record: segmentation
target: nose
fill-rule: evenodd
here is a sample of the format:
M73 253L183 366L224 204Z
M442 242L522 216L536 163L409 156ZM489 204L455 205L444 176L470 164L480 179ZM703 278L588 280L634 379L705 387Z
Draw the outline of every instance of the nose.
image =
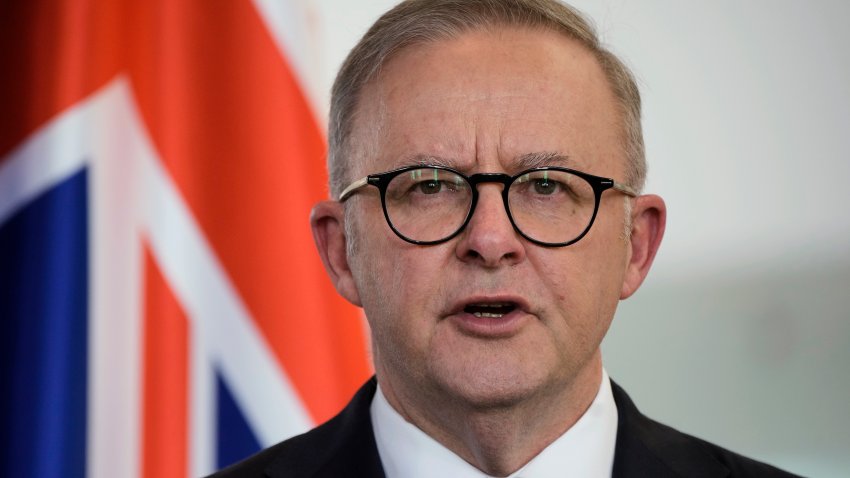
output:
M525 258L525 249L520 237L514 228L507 214L502 196L503 185L493 183L477 184L478 192L478 201L471 217L456 246L456 254L463 262L474 263L489 268L496 268L500 266L516 264Z

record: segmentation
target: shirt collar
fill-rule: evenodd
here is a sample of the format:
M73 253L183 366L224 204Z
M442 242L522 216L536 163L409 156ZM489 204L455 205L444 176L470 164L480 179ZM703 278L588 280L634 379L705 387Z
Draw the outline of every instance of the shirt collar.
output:
M561 478L565 476L610 476L613 464L618 418L609 378L603 368L601 384L596 396L588 409L574 425L510 477L515 478ZM371 420L380 457L387 478L428 478L436 476L448 476L460 478L489 478L486 474L474 467L415 426L409 423L388 403L379 386L371 404Z

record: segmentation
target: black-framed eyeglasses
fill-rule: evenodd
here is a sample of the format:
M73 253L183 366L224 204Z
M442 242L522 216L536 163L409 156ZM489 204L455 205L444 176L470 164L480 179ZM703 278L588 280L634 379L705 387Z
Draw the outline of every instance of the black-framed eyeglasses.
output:
M370 175L353 182L340 193L339 201L343 202L363 187L370 185L379 188L384 215L390 228L403 240L417 245L432 245L448 241L460 233L470 221L478 200L478 183L503 183L502 197L507 214L514 228L523 237L540 246L561 247L575 243L588 233L597 215L602 194L605 190L613 189L632 197L638 196L634 189L610 179L562 167L545 167L529 169L512 176L500 173L481 173L468 176L454 169L438 166L409 166L387 172Z

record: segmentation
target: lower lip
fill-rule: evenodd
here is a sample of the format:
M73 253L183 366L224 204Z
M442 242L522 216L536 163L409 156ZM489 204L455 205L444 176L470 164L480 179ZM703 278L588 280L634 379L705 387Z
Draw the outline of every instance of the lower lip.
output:
M487 338L506 338L518 333L526 321L531 316L519 310L514 310L509 313L497 318L495 317L478 317L470 313L462 312L447 317L448 320L457 326L460 331L466 334L478 337Z

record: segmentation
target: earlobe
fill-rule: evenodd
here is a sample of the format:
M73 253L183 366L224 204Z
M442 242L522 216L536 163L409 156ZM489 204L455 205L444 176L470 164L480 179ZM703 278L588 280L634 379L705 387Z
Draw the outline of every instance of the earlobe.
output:
M310 220L314 241L326 271L336 289L343 297L356 306L362 306L348 261L346 246L346 239L344 223L344 213L342 205L338 202L329 200L318 203L312 208Z
M647 275L650 269L663 237L666 223L666 205L661 197L654 195L644 195L636 198L632 211L632 225L630 241L631 247L631 254L627 265L621 290L620 299L625 299L632 295L640 286Z

